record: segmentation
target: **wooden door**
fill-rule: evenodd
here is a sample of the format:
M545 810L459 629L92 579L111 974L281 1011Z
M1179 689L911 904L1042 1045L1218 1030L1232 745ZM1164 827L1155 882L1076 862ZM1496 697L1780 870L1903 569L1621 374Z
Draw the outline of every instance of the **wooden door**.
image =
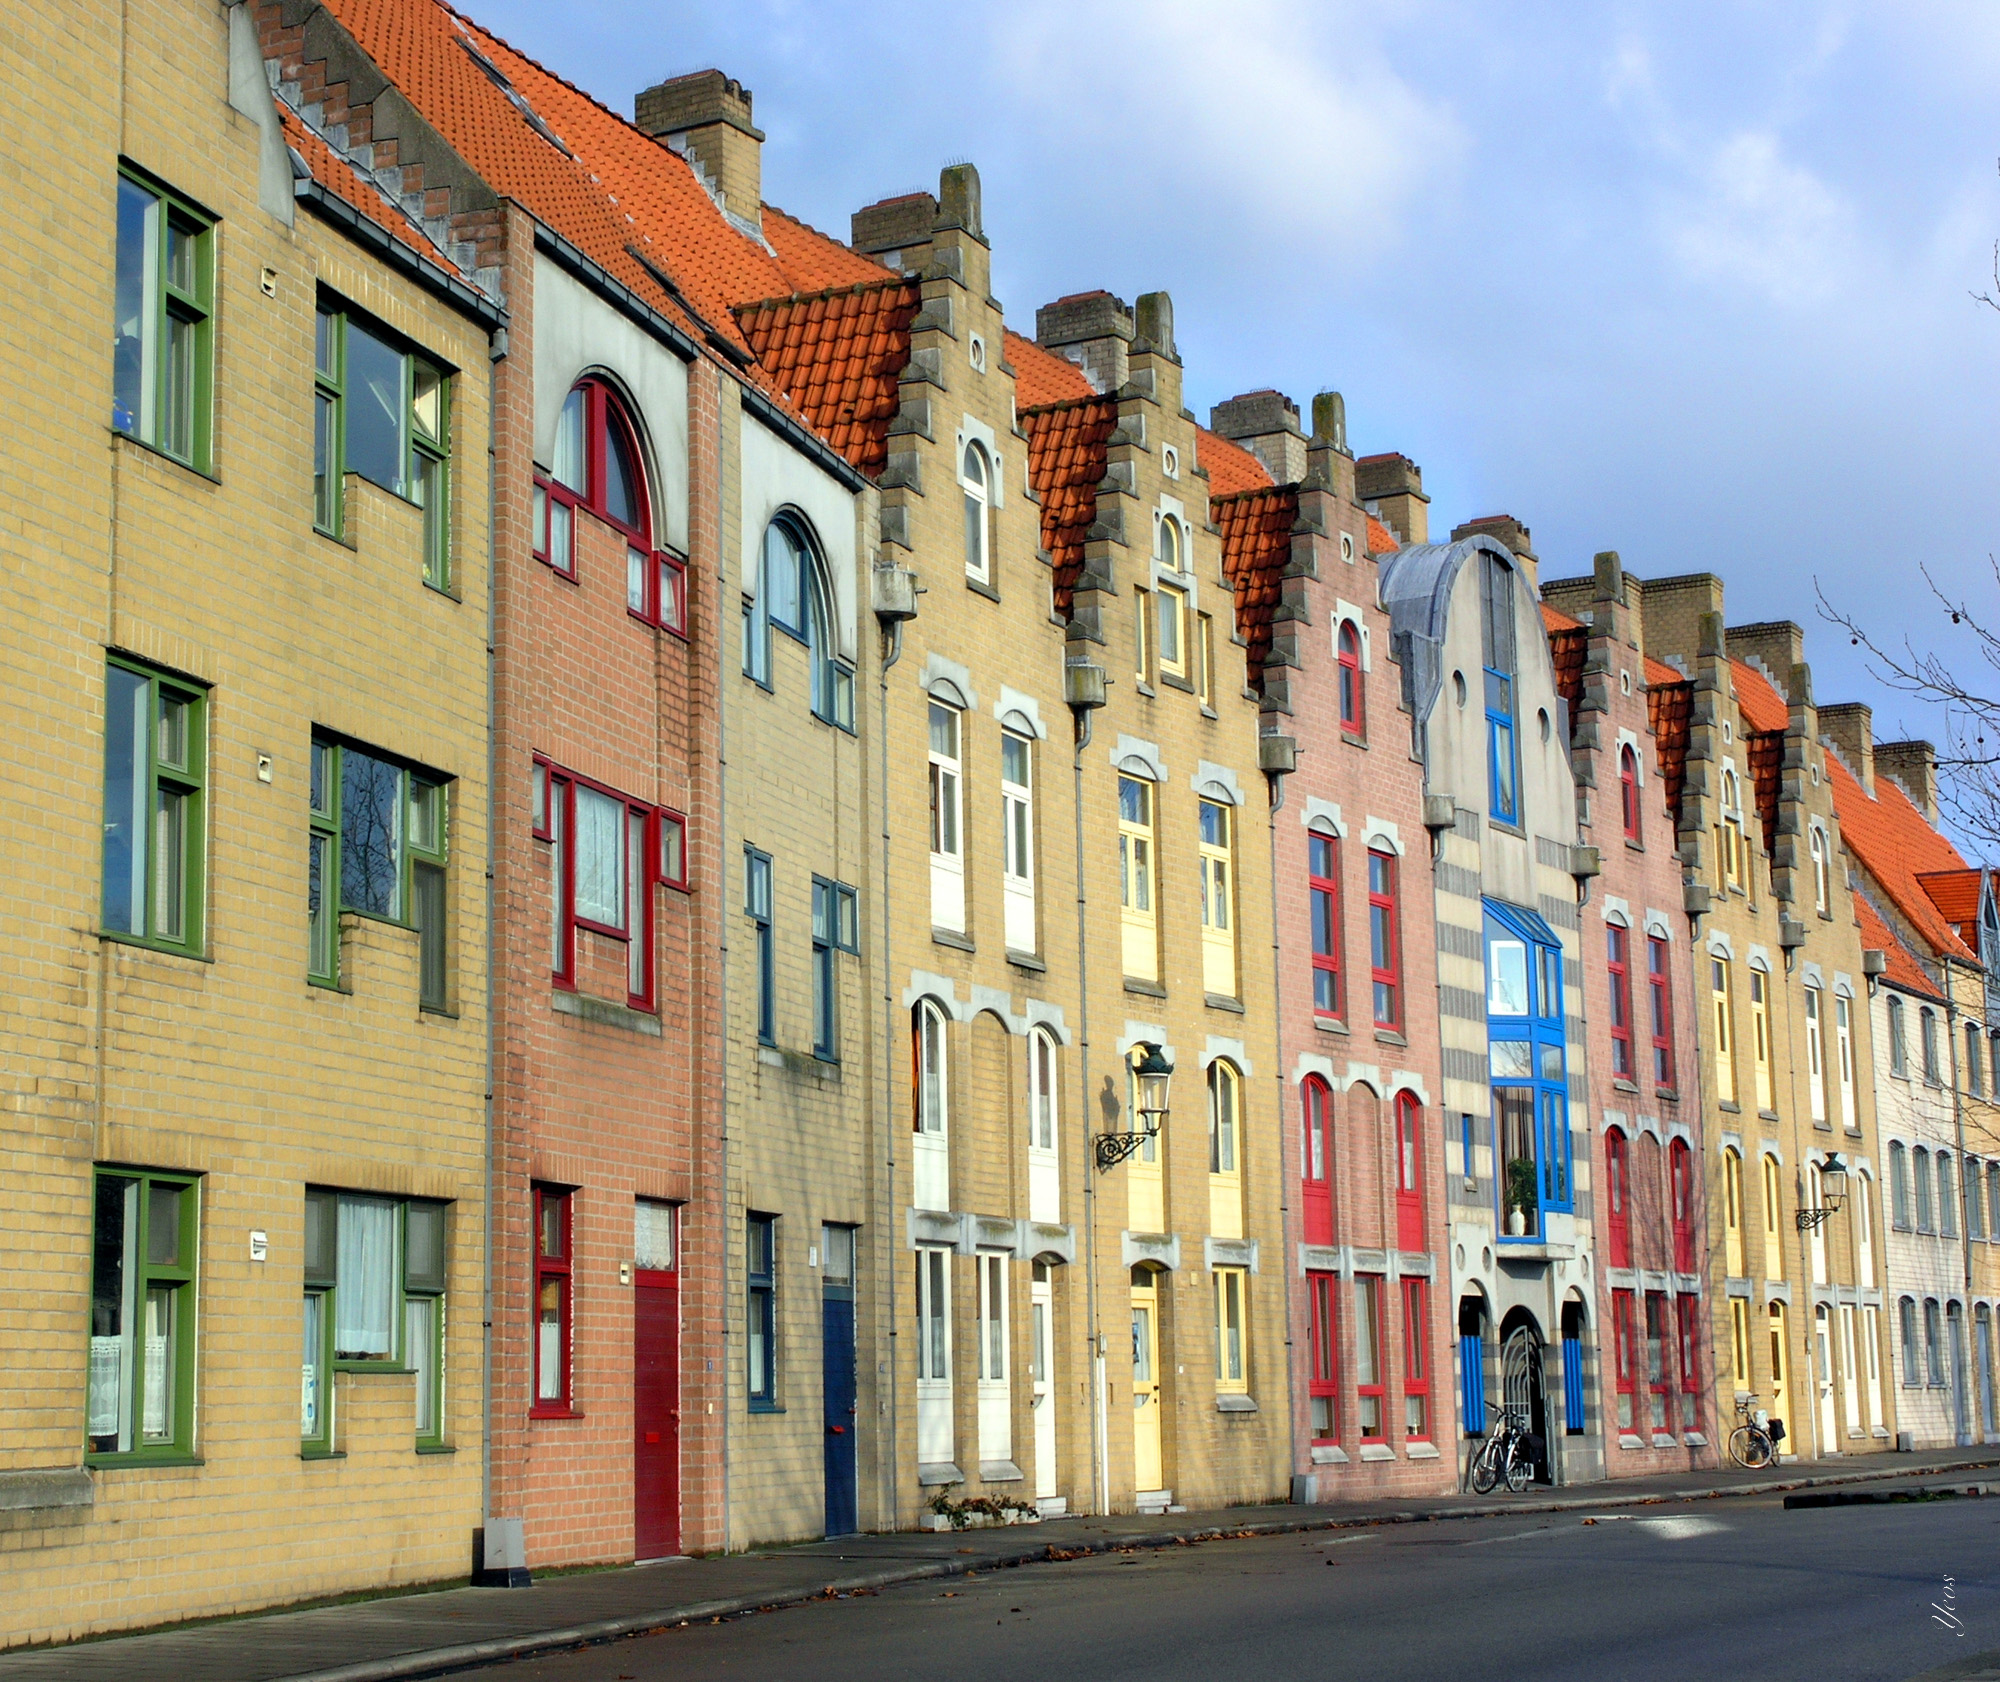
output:
M1158 1349L1158 1274L1146 1268L1133 1269L1131 1295L1133 1375L1134 1492L1148 1492L1162 1488L1162 1436Z
M679 1367L678 1276L675 1272L636 1270L634 1300L634 1556L639 1560L673 1556L680 1551L679 1498Z

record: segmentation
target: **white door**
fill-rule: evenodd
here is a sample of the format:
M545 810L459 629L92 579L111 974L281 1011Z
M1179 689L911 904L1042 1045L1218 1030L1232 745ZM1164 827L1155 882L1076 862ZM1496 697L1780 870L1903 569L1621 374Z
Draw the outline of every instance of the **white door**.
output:
M1834 1394L1833 1358L1830 1319L1826 1305L1818 1305L1815 1311L1815 1334L1816 1380L1818 1389L1820 1449L1822 1453L1838 1452Z
M1859 1436L1861 1432L1861 1385L1856 1356L1855 1308L1844 1304L1840 1311L1840 1341L1841 1377L1845 1424L1849 1436Z
M1871 1433L1883 1428L1883 1403L1881 1381L1878 1310L1872 1306L1863 1310L1863 1343L1862 1358L1865 1364L1868 1425Z
M1037 1262L1031 1284L1031 1374L1034 1433L1034 1492L1038 1500L1052 1499L1058 1495L1055 1385L1053 1381L1053 1310L1051 1270L1048 1264Z
M982 1463L1012 1461L1010 1352L1009 1345L1008 1288L1009 1256L997 1253L984 1253L976 1257L979 1279L977 1332L979 1341L977 1398L979 1457Z
M950 1251L940 1247L923 1247L916 1250L916 1303L918 1322L918 1459L925 1463L948 1463L955 1459L951 1365L950 1292Z

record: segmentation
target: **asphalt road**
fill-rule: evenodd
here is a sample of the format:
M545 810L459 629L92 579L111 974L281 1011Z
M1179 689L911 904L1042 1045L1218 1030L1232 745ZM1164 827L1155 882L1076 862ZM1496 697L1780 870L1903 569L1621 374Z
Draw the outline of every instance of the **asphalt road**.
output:
M2000 1652L2000 1498L1788 1512L1772 1497L1695 1502L1633 1512L1399 1525L1365 1531L1235 1540L980 1573L649 1636L474 1673L508 1682L701 1682L860 1682L928 1674L963 1682L1018 1682L1034 1676L1102 1682L1327 1682L1348 1677L1387 1682L1754 1678L1756 1682L1904 1679ZM1950 1628L1933 1608L1943 1605L1962 1628Z

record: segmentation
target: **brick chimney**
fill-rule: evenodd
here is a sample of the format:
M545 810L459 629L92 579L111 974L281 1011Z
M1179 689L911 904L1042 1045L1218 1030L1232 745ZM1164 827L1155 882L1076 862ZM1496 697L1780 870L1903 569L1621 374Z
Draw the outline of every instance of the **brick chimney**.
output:
M1267 389L1241 395L1212 406L1210 428L1217 434L1239 444L1256 455L1278 485L1295 484L1303 480L1307 465L1307 448L1297 405L1279 391Z
M919 191L884 199L854 212L850 220L850 248L860 254L875 257L890 267L907 271L920 269L931 242L938 213L938 200L929 192Z
M1098 393L1116 392L1128 384L1130 347L1136 332L1132 313L1125 303L1108 292L1099 290L1067 296L1036 311L1036 342L1077 365Z
M1390 452L1361 458L1356 463L1355 494L1367 509L1393 529L1402 545L1428 543L1428 497L1422 489L1421 469L1406 456Z
M1895 778L1934 827L1939 821L1935 748L1930 742L1919 740L1908 740L1892 743L1877 744L1872 752L1877 773L1885 773Z
M1509 514L1497 514L1479 517L1455 527L1450 534L1453 541L1475 536L1489 536L1507 548L1515 557L1532 590L1539 591L1539 560L1531 546L1529 529Z
M1870 798L1874 798L1876 763L1872 732L1872 710L1867 704L1857 702L1820 706L1817 713L1821 735L1831 741L1850 770L1860 782Z
M689 159L711 190L718 193L728 212L761 231L761 143L765 135L751 122L752 96L749 90L717 69L709 69L671 79L640 92L635 101L635 125Z
M1792 621L1773 621L1728 628L1725 633L1728 652L1734 658L1756 662L1782 695L1790 701L1790 679L1793 668L1805 663L1803 629Z

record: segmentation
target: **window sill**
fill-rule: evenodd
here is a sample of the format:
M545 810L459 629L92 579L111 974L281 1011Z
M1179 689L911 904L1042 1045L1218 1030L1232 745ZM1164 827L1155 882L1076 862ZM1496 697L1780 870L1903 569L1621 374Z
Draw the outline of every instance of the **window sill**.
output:
M1344 1023L1334 1018L1316 1018L1314 1024L1316 1030L1344 1037L1350 1037L1350 1031Z
M1525 839L1525 831L1519 824L1498 818L1489 816L1488 827L1506 834Z
M1831 1133L1832 1127L1830 1120L1815 1120L1812 1124L1815 1130L1821 1132Z
M1196 693L1192 681L1169 672L1162 670L1159 675L1159 684L1190 694Z
M538 1405L530 1408L529 1416L530 1420L583 1420L586 1416L585 1411L571 1407L548 1405Z
M1340 740L1343 745L1352 746L1365 751L1369 744L1365 735L1351 733L1343 729L1340 733Z
M783 1405L768 1401L751 1400L747 1405L747 1411L754 1415L773 1415L786 1413L786 1409Z
M966 580L967 589L973 593L995 603L999 603L1001 599L999 592L989 584L969 575Z
M1245 1007L1241 1001L1235 998L1208 992L1205 996L1205 1004L1207 1008L1221 1010L1240 1015L1245 1014Z
M457 1451L456 1444L418 1442L414 1451L418 1456L446 1456L455 1455Z
M1258 1402L1249 1395L1240 1393L1225 1393L1217 1395L1215 1404L1218 1411L1225 1413L1255 1413L1260 1411Z
M1393 1449L1384 1441L1364 1440L1360 1445L1359 1452L1361 1461L1365 1463L1393 1461L1396 1457Z
M107 1471L140 1471L158 1468L199 1467L205 1465L205 1457L185 1451L136 1451L125 1453L86 1453L83 1464L92 1470Z
M1041 958L1033 954L1008 949L1005 954L1007 962L1019 968L1037 973L1046 973L1047 965Z
M177 458L161 448L117 427L107 428L110 433L115 447L120 444L139 450L146 456L168 464L177 469L214 486L219 486L223 483L214 471Z
M1676 1087L1655 1087L1655 1100L1677 1104L1680 1100L1680 1095Z
M456 1008L426 1005L419 1003L419 1020L430 1019L455 1022L461 1019L461 1014Z
M963 933L933 925L931 932L931 938L934 944L974 954L977 949L975 943Z
M358 553L358 540L348 533L334 530L315 524L312 529L316 536L328 542L341 547L351 553Z
M1612 1083L1614 1090L1635 1096L1640 1092L1636 1083L1623 1077L1614 1077Z
M354 997L353 987L345 981L332 981L313 976L307 976L308 996L315 994L343 997Z
M1415 1461L1441 1459L1440 1451L1434 1443L1422 1440L1407 1442L1404 1449L1405 1458Z
M448 583L440 583L426 576L422 581L426 589L452 602L462 604L464 595L455 585Z
M1204 718L1211 721L1219 719L1219 714L1211 705L1204 701L1201 706L1200 710Z
M565 988L556 988L551 991L551 1005L554 1012L573 1016L585 1022L619 1029L651 1037L663 1038L664 1030L658 1017L617 1002L601 999Z
M1628 836L1624 840L1624 844L1627 850L1636 853L1643 853L1645 849L1643 842L1635 840Z
M1123 978L1123 988L1126 992L1154 998L1163 999L1168 997L1167 989L1163 985L1138 978L1127 976Z
M1156 698L1156 689L1142 677L1134 679L1136 692L1148 698Z
M133 947L163 955L204 963L214 963L214 958L205 953L169 943L116 931L101 930L97 932L100 941L111 944Z
M1782 1121L1779 1114L1773 1110L1760 1107L1757 1113L1759 1119L1775 1123Z
M1394 1029L1377 1027L1374 1031L1373 1038L1380 1043L1406 1048L1408 1044L1407 1038L1400 1032Z
M1717 1100L1718 1109L1725 1113L1741 1115L1742 1111L1739 1104L1731 1100Z
M299 1460L310 1463L344 1460L348 1456L346 1451L326 1448L310 1447L302 1447L299 1453Z

